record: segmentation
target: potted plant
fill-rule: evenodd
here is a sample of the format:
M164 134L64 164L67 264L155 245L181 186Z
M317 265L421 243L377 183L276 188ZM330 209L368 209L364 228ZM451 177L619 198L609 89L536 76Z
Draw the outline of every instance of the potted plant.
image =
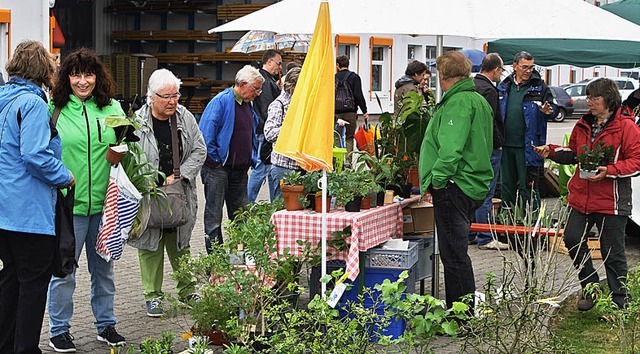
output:
M604 146L603 142L599 142L593 149L589 149L586 144L582 146L582 152L578 154L577 158L579 163L579 168L580 178L587 178L597 175L597 166L606 166L613 160L614 152L613 146Z
M302 174L298 171L291 171L283 176L282 183L280 187L282 192L286 210L290 211L301 210L304 208L302 201L304 198L304 180Z
M321 212L321 205L319 206L317 205L316 200L321 203L321 191L318 186L318 182L322 175L321 171L313 171L302 176L304 188L304 192L306 196L309 206L309 208L313 209L317 212Z
M373 183L380 187L378 188L373 188L376 192L376 204L381 206L384 205L384 192L396 185L396 178L399 171L399 166L393 163L393 158L391 154L384 154L380 156L375 156L367 154L360 154L359 159L362 159L370 168L369 172L373 179Z
M229 342L246 343L258 334L262 336L268 335L264 325L264 311L274 304L289 301L295 305L295 300L291 300L297 293L288 290L297 288L302 264L317 262L317 245L314 250L309 244L305 244L304 256L293 256L287 252L278 252L275 227L270 220L273 213L282 208L282 202L270 203L262 201L249 205L237 213L233 221L227 222L225 226L226 236L224 245L214 244L211 254L194 257L183 257L180 261L180 267L174 274L175 279L196 279L201 299L186 309L194 321L194 334L215 330L223 333ZM238 265L237 249L244 249L244 262Z
M118 164L128 151L128 145L123 143L129 129L138 130L141 126L140 122L137 121L132 108L132 104L126 116L120 116L112 115L105 117L104 124L109 127L116 128L120 128L116 143L114 144L110 144L107 153L106 158L111 164Z
M416 92L409 92L404 97L399 111L392 115L385 111L380 117L380 135L376 143L376 153L378 157L388 153L392 158L392 162L399 169L394 177L394 182L399 187L392 186L396 192L404 197L409 197L411 189L409 182L409 175L417 179L417 165L420 149L425 132L431 117L432 111L435 105L432 99L424 105L424 96Z

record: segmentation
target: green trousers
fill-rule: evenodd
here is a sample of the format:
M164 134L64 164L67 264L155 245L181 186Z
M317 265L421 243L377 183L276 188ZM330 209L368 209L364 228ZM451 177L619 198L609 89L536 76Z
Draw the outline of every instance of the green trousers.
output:
M138 253L141 275L144 291L145 300L148 301L155 298L162 298L164 294L162 288L164 273L164 251L165 248L173 271L177 270L179 266L179 258L185 255L190 255L190 247L188 246L178 252L177 245L177 235L176 231L168 232L164 229L160 237L158 249L154 251L139 249ZM189 281L183 280L178 282L176 290L179 298L184 298L195 292L195 278Z
M540 200L538 183L541 176L540 171L544 168L534 167L527 167L525 160L525 148L509 147L504 146L503 151L500 169L501 179L501 198L505 206L514 207L516 204L516 196L521 199L523 207L528 202L532 201L534 210L538 209ZM532 198L532 191L533 193L533 201Z

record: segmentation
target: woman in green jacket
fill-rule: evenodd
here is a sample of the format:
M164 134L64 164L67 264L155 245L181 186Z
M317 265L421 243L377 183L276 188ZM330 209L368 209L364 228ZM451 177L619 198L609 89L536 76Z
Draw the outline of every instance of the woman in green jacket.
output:
M86 254L88 267L91 277L91 304L94 316L98 340L105 342L112 346L125 344L125 339L115 331L114 299L115 291L113 264L103 259L96 251L96 241L109 179L111 165L106 159L106 154L109 144L116 143L116 135L113 129L104 125L104 117L111 115L125 115L118 102L113 99L115 84L96 53L86 48L81 48L69 54L62 63L49 106L51 112L59 111L57 126L63 145L62 161L72 172L76 179L74 214L74 228L76 240L76 261L84 248ZM62 278L53 277L49 285L48 308L50 319L50 346L57 352L76 352L70 333L70 322L73 312L73 293L75 289L75 270L74 273Z

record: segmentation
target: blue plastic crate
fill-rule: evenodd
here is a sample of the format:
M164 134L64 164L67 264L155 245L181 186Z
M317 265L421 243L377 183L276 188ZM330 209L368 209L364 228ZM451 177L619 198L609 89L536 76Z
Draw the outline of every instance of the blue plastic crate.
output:
M382 284L385 279L389 279L391 282L398 280L400 274L405 270L409 271L408 277L405 281L405 285L407 286L406 293L415 293L415 286L417 279L417 267L415 265L409 269L381 268L365 268L364 275L364 287L374 289L375 284ZM340 302L342 303L348 300L357 301L358 297L358 282L363 273L360 273L356 279L351 283L352 287L344 292ZM365 296L365 301L372 302L378 299L380 292L375 290L368 299Z
M387 326L381 328L377 322L364 329L369 333L372 342L376 342L379 336L391 336L391 339L396 339L402 335L406 328L406 322L403 318L394 317ZM345 320L352 318L352 315L347 312L345 303L339 303L339 309L340 317ZM376 315L384 316L384 307L379 306L375 308ZM367 301L364 302L365 308L373 310L373 304Z

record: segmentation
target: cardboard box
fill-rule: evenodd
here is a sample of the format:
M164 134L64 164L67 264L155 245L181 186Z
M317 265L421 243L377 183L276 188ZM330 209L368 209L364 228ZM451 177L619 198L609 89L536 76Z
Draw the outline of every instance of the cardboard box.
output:
M557 250L558 253L565 254L570 254L561 236L549 236L549 246L550 250ZM602 255L600 249L600 241L598 237L589 237L587 240L587 246L591 252L592 259L602 259Z
M414 231L413 219L412 215L412 211L410 207L405 207L403 210L403 217L404 227L403 232L406 233L413 233Z
M420 202L422 203L417 203L410 206L413 222L413 226L414 232L433 232L434 230L435 219L434 217L433 204L426 202Z

